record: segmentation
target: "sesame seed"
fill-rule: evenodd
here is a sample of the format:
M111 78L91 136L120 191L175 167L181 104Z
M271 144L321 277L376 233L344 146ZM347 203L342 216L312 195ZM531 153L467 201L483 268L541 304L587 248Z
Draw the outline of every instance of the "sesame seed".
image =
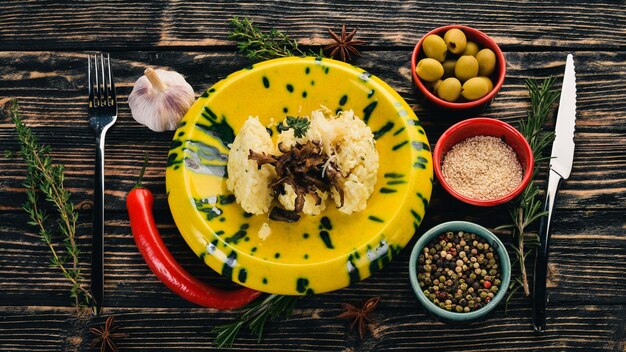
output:
M499 138L490 136L475 136L467 139L453 146L445 156L442 163L442 173L445 180L454 190L464 196L478 200L490 200L500 198L512 192L522 181L522 168L513 149Z

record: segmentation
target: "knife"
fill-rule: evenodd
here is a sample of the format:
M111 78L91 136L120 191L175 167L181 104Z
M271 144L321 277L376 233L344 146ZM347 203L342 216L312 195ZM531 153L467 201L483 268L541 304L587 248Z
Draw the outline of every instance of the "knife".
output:
M572 167L575 146L574 137L576 114L576 81L573 57L570 53L567 57L555 129L555 138L553 143L548 181L543 209L547 214L540 219L539 230L540 247L537 253L534 270L533 301L533 319L534 329L539 332L544 332L546 323L546 303L547 299L546 290L547 269L549 248L550 226L557 192L562 181L569 178Z

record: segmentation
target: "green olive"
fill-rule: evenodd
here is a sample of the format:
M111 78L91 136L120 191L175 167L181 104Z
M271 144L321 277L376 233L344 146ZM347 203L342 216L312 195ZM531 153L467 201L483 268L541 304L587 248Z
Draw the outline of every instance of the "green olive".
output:
M446 56L447 50L446 42L440 36L436 35L429 35L423 40L422 47L426 57L434 59L440 62L444 61Z
M478 61L474 56L464 55L459 58L455 66L455 75L459 80L463 82L469 79L478 75L479 67Z
M493 83L490 78L482 76L478 76L478 78L485 80L488 86L488 91L491 91L493 88Z
M476 55L479 51L480 50L478 44L474 42L470 41L468 41L464 53L463 51L463 55L465 55L476 56Z
M491 50L486 48L479 51L476 55L476 59L478 60L479 68L479 76L488 76L492 74L495 68L496 58L495 53Z
M453 59L447 59L442 63L444 70L444 78L453 77L455 73L455 67L457 60Z
M464 98L471 101L479 99L483 97L489 93L489 89L487 82L483 79L479 77L473 77L468 80L463 84L461 94Z
M467 40L465 35L459 28L454 28L447 31L444 35L444 40L446 44L449 51L454 54L459 54L463 53L466 48Z
M434 59L430 58L426 58L419 61L416 70L417 75L422 79L429 82L433 82L438 80L442 77L444 72L443 67L440 62Z
M432 84L431 85L433 92L437 92L439 87L443 81L440 79L434 82L428 82Z
M457 78L452 77L444 79L439 86L437 91L437 95L442 99L447 101L452 102L456 101L459 97L462 89L461 82Z

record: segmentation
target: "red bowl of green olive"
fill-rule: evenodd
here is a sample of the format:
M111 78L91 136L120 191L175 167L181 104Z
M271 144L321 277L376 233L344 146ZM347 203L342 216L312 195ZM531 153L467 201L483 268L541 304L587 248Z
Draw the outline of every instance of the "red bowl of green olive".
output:
M479 111L487 107L501 88L505 78L506 66L504 55L494 40L479 30L461 25L448 25L430 31L417 43L413 51L411 61L411 69L414 83L417 89L426 100L438 107L450 110L462 111L464 110Z

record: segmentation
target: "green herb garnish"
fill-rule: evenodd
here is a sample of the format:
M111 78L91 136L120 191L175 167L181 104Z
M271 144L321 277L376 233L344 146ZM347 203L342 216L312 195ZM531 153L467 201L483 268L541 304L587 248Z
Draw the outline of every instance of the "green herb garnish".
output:
M262 31L253 21L246 17L242 18L234 17L230 20L233 29L228 38L236 41L239 52L243 54L249 59L255 61L260 61L275 58L294 56L304 56L308 55L315 56L321 56L321 53L316 53L310 50L301 50L298 46L297 41L292 39L286 34L276 29L272 29L267 33Z
M304 137L310 126L310 120L304 117L299 117L287 116L285 122L277 124L277 131L282 132L293 128L295 137L300 138Z
M29 127L24 124L19 115L19 108L16 100L10 100L5 107L5 113L15 125L20 146L19 155L26 161L27 172L24 184L27 198L22 208L31 216L28 224L37 227L42 240L48 247L52 255L51 266L60 269L71 284L70 294L79 313L81 312L80 308L91 305L94 301L92 294L86 287L79 263L79 253L75 239L78 214L70 200L70 192L63 187L64 175L64 169L63 165L53 163L50 146L39 144ZM46 202L50 204L55 211L53 220L42 208L39 193L44 195ZM53 228L58 229L63 238L63 250L59 249L61 245L53 242Z
M232 347L235 340L242 327L247 325L250 331L258 337L257 342L261 341L266 322L273 320L279 317L287 318L292 312L296 304L300 298L300 296L271 295L261 301L257 301L241 311L243 312L238 322L217 326L211 331L218 334L214 341L218 348L227 347Z
M529 91L531 103L527 119L520 119L519 130L529 143L533 152L535 165L532 180L520 196L517 201L512 204L508 210L513 224L501 226L495 229L510 229L515 239L514 247L517 257L516 261L520 266L520 276L511 282L510 293L506 300L507 304L514 293L522 286L525 296L530 296L526 265L527 256L539 245L539 239L536 233L527 232L528 227L546 213L542 209L542 203L539 197L539 188L535 180L539 167L539 163L546 161L549 157L544 156L543 152L554 141L554 132L543 131L542 127L551 111L556 100L559 96L559 92L552 90L555 78L551 77L540 83L533 80L526 80L525 83Z

